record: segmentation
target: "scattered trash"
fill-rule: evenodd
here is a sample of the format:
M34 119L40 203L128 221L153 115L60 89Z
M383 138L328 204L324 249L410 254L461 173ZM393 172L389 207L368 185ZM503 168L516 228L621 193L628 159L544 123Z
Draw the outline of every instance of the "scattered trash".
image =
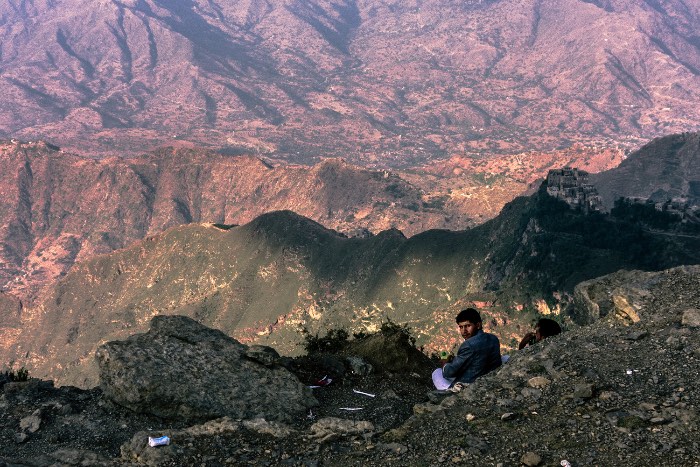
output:
M476 416L474 414L470 413L469 412L466 416L466 420L469 422L470 422L476 419Z
M325 375L325 376L311 385L310 384L309 388L314 389L322 387L327 386L332 383L333 379L328 377L328 375Z
M309 409L309 413L307 415L307 419L312 420L314 420L316 417L311 409Z
M154 437L156 438L148 436L148 443L150 447L162 446L166 446L170 444L170 439L168 436Z
M564 467L572 467L572 464L567 460L562 460L560 463L561 466Z
M353 392L359 394L374 398L376 395L354 389L353 388Z
M633 375L633 373L639 373L640 370L632 369L627 369L626 372L627 375Z
M352 411L356 411L363 410L363 408L361 407L340 407L339 410Z

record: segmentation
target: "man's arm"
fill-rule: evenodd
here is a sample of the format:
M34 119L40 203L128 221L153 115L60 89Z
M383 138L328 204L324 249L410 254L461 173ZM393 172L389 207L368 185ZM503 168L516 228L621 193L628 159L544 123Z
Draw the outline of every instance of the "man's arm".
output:
M519 346L519 350L521 350L532 343L532 341L535 337L536 336L534 332L528 332L523 338L520 343Z
M452 361L444 365L442 369L443 375L446 378L455 378L459 373L463 373L464 368L470 365L473 357L473 351L471 347L467 342L466 344L461 345L457 354Z

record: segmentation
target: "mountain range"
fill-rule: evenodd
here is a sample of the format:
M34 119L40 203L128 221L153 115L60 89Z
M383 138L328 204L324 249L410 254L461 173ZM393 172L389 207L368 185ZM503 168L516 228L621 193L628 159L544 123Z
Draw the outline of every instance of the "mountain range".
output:
M606 151L580 147L548 154L530 153L475 162L456 158L408 171L368 170L337 159L324 161L314 166L274 163L253 156L228 156L201 149L168 148L130 158L113 157L96 160L67 153L49 143L0 142L0 289L12 294L28 304L48 285L69 270L73 264L97 254L110 252L173 226L191 222L243 224L266 212L289 209L350 236L368 235L392 228L398 229L408 236L433 228L464 229L494 217L505 203L526 190L535 179L543 177L551 164L562 161L599 171L616 166L623 158L622 151Z
M331 156L376 166L413 166L453 156L513 153L567 147L577 141L633 147L655 136L698 130L700 90L700 5L682 0L467 0L412 0L389 2L374 0L245 0L225 2L198 0L165 1L159 0L13 0L0 3L0 91L4 100L0 115L0 136L53 141L72 152L91 155L139 154L148 147L170 145L211 147L226 153L266 154L300 163Z
M245 343L264 343L288 354L300 353L305 334L325 333L330 328L344 328L351 332L372 332L387 320L411 327L417 340L427 351L449 348L456 343L451 323L455 313L469 304L477 304L506 349L515 346L535 313L535 306L545 313L560 313L571 299L576 283L625 268L655 270L682 264L700 263L700 236L647 231L637 223L599 214L586 215L547 195L544 184L536 194L519 198L506 205L499 216L483 224L461 232L432 230L407 238L394 228L369 238L347 238L289 210L265 214L240 227L193 224L176 226L118 251L79 262L37 304L21 309L19 317L2 329L5 348L0 360L22 360L35 374L55 378L59 383L88 387L95 383L94 350L102 342L141 332L155 314L182 314L221 330Z

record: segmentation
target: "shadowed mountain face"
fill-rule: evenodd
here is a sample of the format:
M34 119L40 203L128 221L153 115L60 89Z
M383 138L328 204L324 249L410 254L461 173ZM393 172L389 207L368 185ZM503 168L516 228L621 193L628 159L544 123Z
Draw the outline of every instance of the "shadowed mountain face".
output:
M82 0L44 1L12 0L0 3L0 91L4 97L0 118L0 136L47 139L82 153L140 152L144 146L193 142L233 152L263 151L301 162L317 156L340 156L370 164L414 164L455 154L553 148L578 140L635 142L665 133L698 129L700 90L700 5L680 0L638 2L633 0L415 1L387 2L376 0L252 0L224 2L197 0Z
M546 156L530 155L501 160L495 176L493 166L485 162L483 166L438 165L411 172L372 171L351 165L341 160L327 160L312 167L284 164L273 166L257 158L244 156L225 156L204 150L166 149L133 158L86 159L63 152L43 143L4 143L0 144L0 288L30 302L42 288L69 270L73 263L101 253L107 253L173 226L193 222L243 224L266 212L290 209L334 229L349 233L397 228L409 236L431 228L463 229L495 216L504 204L527 188L533 177L542 176L551 160L592 163L600 169L613 166L621 160L621 152L567 151Z
M590 180L597 188L608 208L620 197L634 197L649 198L657 202L663 202L676 197L687 198L691 205L700 205L700 133L685 133L656 139L635 152L634 157L630 157L624 161L615 169L591 175Z
M269 344L286 353L298 353L304 327L313 333L339 327L354 331L375 331L384 319L411 326L420 343L433 350L449 348L456 342L452 319L457 311L476 299L496 304L485 312L491 330L498 333L506 346L527 327L532 315L517 312L522 306L543 300L553 306L579 282L624 268L658 269L674 265L700 262L700 239L689 236L672 239L647 232L628 222L618 222L600 215L583 216L540 190L536 195L510 202L496 219L464 232L433 230L406 239L398 230L389 230L367 239L344 237L288 210L263 215L243 226L228 229L192 224L173 228L116 252L78 263L37 305L21 310L19 323L8 322L3 331L10 338L0 360L29 355L24 361L36 375L51 375L64 384L90 385L96 382L92 355L97 344L142 331L155 314L184 314L246 342Z

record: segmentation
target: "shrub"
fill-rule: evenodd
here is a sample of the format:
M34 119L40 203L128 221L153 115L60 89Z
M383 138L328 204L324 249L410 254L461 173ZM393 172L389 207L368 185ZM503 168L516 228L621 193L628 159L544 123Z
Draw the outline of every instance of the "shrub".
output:
M29 374L28 370L23 366L16 370L14 368L14 361L12 361L7 365L8 369L2 374L10 381L15 382L24 382L28 380Z
M301 331L304 336L304 343L303 345L307 353L323 352L336 353L342 350L347 345L349 334L345 329L330 329L325 336L320 337L317 332L314 336L305 328Z

